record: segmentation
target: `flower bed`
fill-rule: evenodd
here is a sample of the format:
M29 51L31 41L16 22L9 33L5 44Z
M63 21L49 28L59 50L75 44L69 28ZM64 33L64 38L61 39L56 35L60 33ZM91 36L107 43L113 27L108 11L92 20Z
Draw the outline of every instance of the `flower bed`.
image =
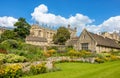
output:
M0 66L0 78L17 78L21 76L22 76L22 66L19 64L11 64L9 65L8 65L4 66L6 65Z
M0 62L5 63L12 63L25 62L27 61L27 58L26 57L13 54L0 54Z
M31 63L32 62L20 63L15 63L11 64L13 63L8 63L0 65L0 78L18 78L22 76L29 75L34 75L38 74L45 73L53 71L58 71L58 69L59 68L55 67L54 62L46 61L38 61Z

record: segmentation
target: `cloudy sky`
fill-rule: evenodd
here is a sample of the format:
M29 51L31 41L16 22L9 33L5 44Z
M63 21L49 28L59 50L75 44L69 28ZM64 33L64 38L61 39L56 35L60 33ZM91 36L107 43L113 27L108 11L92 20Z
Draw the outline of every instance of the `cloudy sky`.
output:
M19 17L23 17L26 18L27 22L28 22L31 24L35 23L33 22L38 22L40 25L45 24L46 24L49 26L57 28L60 26L66 26L69 24L70 24L72 28L77 27L78 33L78 34L85 28L92 32L99 33L97 32L109 31L107 32L119 31L120 29L120 0L78 0L80 1L76 0L0 0L0 26L8 27L12 27Z

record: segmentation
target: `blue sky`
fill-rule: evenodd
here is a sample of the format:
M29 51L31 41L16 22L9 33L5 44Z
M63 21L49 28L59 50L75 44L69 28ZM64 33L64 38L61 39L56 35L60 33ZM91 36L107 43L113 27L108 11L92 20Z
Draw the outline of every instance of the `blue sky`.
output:
M58 23L53 23L51 24L50 22L55 20L53 20L49 21L49 23L44 20L45 21L40 21L42 20L36 17L38 16L34 15L32 16L31 14L35 12L34 9L39 6L43 4L48 9L44 14L48 14L48 17L45 18L47 18L49 17L49 13L50 14L57 16L57 17L54 18L58 18L59 15L60 17L61 15L60 20L62 16L62 18L66 18L64 19L67 20L71 17L73 17L78 20L77 22L78 24L76 26L77 26L79 30L79 28L84 28L80 25L84 25L84 27L88 27L88 30L92 31L93 27L95 30L93 32L104 30L107 31L107 28L108 27L110 27L110 24L109 26L107 26L109 22L115 22L113 23L111 24L112 26L117 24L117 28L115 27L113 27L115 30L119 28L120 28L118 21L120 20L120 0L78 0L80 1L76 0L0 0L0 16L1 20L6 16L6 18L11 17L17 19L20 17L22 17L26 18L27 21L31 24L35 21L37 21L41 23L43 22L52 25L58 25ZM87 19L88 22L81 22L84 24L78 25L79 24L80 23L78 17L80 18L80 22L83 17L84 21ZM70 21L71 20L67 22L75 26L76 20L74 23ZM86 16L89 18L84 18L84 16ZM112 29L109 29L108 31L112 31ZM117 19L117 21L116 22L113 21ZM63 23L63 25L66 25L66 23ZM8 21L4 21L4 22L6 24L5 22L9 22ZM58 20L59 21L63 22L64 21ZM0 23L2 23L3 21L0 21ZM44 15L43 16L42 18L44 19ZM84 15L81 17L79 16L82 15ZM76 15L79 14L81 14L80 15ZM62 23L59 24L62 25ZM2 26L3 24L0 24ZM42 15L37 15L40 16ZM13 20L12 22L14 23ZM107 21L107 25L106 23ZM112 17L114 18L111 18Z

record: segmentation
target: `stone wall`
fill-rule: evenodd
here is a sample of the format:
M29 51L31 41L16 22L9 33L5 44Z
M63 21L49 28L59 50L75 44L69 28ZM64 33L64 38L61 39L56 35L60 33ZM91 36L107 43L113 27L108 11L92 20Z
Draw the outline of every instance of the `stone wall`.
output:
M106 51L104 52L110 52L112 49L114 51L118 51L119 49L112 48L108 47L98 46L96 46L96 52L98 53Z
M88 43L88 49L92 51L95 51L96 49L95 50L96 44L95 42L86 31L83 31L81 34L79 39L77 43L77 48L78 50L82 50L82 45L80 44L84 43Z
M45 28L41 26L36 25L32 25L31 29L30 30L30 35L32 36L39 37L43 37L47 39L48 43L52 42L52 39L54 35L56 32L55 30L50 30L52 29Z
M46 42L42 42L30 41L26 41L27 44L30 44L40 46L48 46L48 43Z

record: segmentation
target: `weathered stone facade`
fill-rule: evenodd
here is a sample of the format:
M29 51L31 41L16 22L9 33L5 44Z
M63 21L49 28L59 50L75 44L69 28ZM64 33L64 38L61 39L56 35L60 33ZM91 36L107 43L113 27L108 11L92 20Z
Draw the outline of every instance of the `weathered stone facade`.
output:
M120 46L119 46L117 42L116 44L116 41L107 37L106 37L99 35L89 32L85 29L84 29L79 38L76 45L77 45L76 49L79 50L84 50L82 49L87 50L89 50L93 52L99 52L97 53L105 51L108 52L112 50L120 50Z
M112 33L105 32L100 34L100 35L104 36L102 37L107 37L116 41L117 42L119 42L120 41L120 37L119 33L114 32Z
M66 44L64 45L69 46L74 46L75 48L76 44L76 43L78 39L77 34L76 36L77 28L76 27L73 29L70 28L70 25L68 25L68 29L70 33L70 39L66 41Z
M120 47L116 41L118 41L119 37L115 35L112 36L107 33L103 34L100 35L89 32L85 29L83 31L79 37L76 36L76 28L72 29L71 30L70 25L68 25L68 29L71 35L70 34L70 39L66 42L66 46L72 46L77 50L89 50L93 52L99 52L97 53L105 51L108 52L112 50L120 50ZM41 26L36 25L32 25L31 29L30 30L30 35L26 37L26 43L34 45L45 46L51 46L53 42L52 41L53 37L54 33L55 35L57 31L56 30L52 30L47 28L45 28Z
M52 41L53 36L56 32L57 31L46 28L43 27L38 25L32 25L30 31L30 35L26 37L26 43L35 45L44 46L48 45L53 42Z
M43 27L38 25L32 25L30 31L30 35L26 37L26 43L34 45L45 46L49 46L53 43L52 39L53 40L54 33L55 35L57 31L55 30L53 30L46 28ZM70 33L71 33L70 38L72 38L76 36L76 28L74 29L72 29L71 30L70 25L68 25L68 29Z

